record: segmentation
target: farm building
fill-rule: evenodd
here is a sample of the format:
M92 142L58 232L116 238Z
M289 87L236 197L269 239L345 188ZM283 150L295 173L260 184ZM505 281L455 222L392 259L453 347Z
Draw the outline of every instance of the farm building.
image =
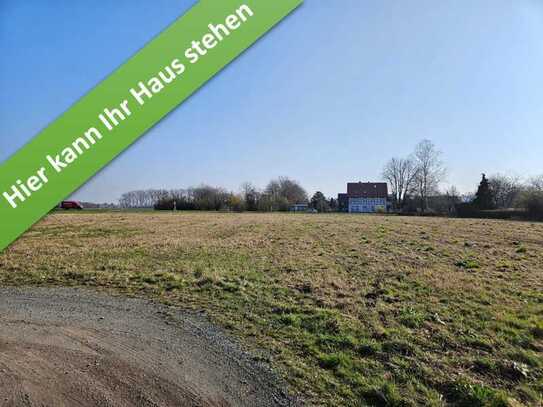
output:
M338 194L338 202L340 210L351 213L373 213L387 210L388 194L388 188L387 183L356 182L358 183L347 183L347 193L342 193Z

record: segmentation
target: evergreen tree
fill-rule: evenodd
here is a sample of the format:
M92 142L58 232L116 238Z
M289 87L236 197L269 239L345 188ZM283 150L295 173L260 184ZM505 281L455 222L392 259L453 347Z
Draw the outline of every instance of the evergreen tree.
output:
M494 209L494 199L492 191L488 180L485 174L482 174L482 179L479 185L473 204L476 207L481 210L485 210Z

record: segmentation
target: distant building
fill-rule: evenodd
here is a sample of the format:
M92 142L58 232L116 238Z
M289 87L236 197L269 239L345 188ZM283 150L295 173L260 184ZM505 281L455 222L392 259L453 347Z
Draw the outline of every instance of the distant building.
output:
M292 205L291 205L289 209L292 212L307 212L309 208L308 204L306 203L300 203Z
M387 183L365 183L360 182L356 183L347 183L347 193L342 193L338 194L338 206L340 211L352 213L373 213L387 210L388 194L388 188Z

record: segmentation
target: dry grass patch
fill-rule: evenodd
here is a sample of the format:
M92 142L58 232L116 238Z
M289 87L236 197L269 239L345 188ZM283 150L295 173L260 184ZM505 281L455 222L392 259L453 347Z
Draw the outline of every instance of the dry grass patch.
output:
M103 287L156 298L171 304L206 311L210 317L239 337L261 357L268 361L313 405L481 405L539 405L543 391L543 224L499 221L336 215L178 213L148 213L54 214L46 218L0 256L0 282L5 285L69 285Z

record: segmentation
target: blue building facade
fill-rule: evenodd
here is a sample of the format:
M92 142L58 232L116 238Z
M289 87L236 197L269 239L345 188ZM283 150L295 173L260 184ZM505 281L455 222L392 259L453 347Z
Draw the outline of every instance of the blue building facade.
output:
M386 183L359 182L355 183L347 183L347 193L342 193L338 195L338 202L341 211L352 213L375 213L386 212L388 208L388 186Z

